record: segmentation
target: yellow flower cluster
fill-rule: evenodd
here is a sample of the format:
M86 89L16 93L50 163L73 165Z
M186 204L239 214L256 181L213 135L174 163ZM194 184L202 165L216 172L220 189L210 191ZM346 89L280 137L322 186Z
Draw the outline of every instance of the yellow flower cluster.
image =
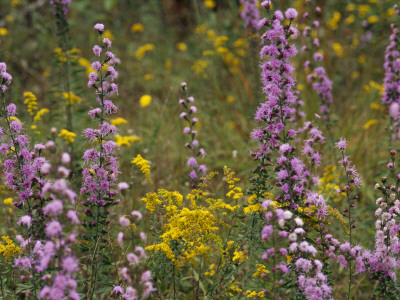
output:
M338 194L336 190L344 188L339 186L339 180L338 175L336 172L336 167L332 165L328 165L324 170L323 176L319 179L319 188L318 193L324 195L325 198L334 202L338 202L341 201L345 195L347 194L343 193Z
M333 216L340 224L345 232L348 234L349 234L348 224L346 220L344 218L342 214L337 209L332 207L328 205L327 207L327 211L329 216Z
M257 271L253 274L253 277L258 278L256 277L261 277L263 273L265 274L269 274L270 272L265 268L267 267L261 264L256 264Z
M73 143L74 141L75 136L76 138L76 134L67 130L68 129L62 129L59 134L58 136L61 137L63 137L66 143L69 144Z
M257 297L264 298L265 296L264 292L262 291L259 292L248 290L246 292L247 295L245 296L248 298L252 298Z
M67 62L67 58L68 59L71 61L75 61L79 58L80 50L76 48L72 48L71 50L65 52L59 47L58 47L54 49L54 54L55 54L58 61L61 62Z
M27 110L32 117L38 109L37 97L31 92L24 92L23 96L24 98L24 103L27 107Z
M152 183L152 181L150 175L150 168L149 161L145 159L139 154L130 162L140 168L141 171L145 176L147 182Z
M115 141L116 145L120 147L121 146L126 146L130 147L133 142L139 141L141 140L139 137L135 136L126 136L116 135L115 137Z
M230 259L236 262L241 263L248 259L246 254L238 250L234 250L233 246L234 242L228 244L227 252L223 250L222 238L219 234L220 227L231 227L218 216L222 210L222 215L235 211L240 206L232 206L224 202L220 199L215 199L208 197L209 193L205 191L207 187L207 183L217 173L214 172L207 175L206 180L198 185L198 189L193 189L186 197L187 202L182 200L185 198L177 191L171 192L164 190L160 190L156 193L148 193L142 200L146 205L146 209L153 213L156 211L162 216L164 224L162 234L159 236L161 240L159 244L149 246L145 250L152 251L162 251L167 258L174 262L177 267L182 266L186 261L194 266L197 256L209 257L215 255L225 256L225 253L230 252ZM207 272L206 276L213 276L213 265ZM179 251L176 251L176 243L179 243Z
M143 32L144 31L144 27L142 23L136 23L132 25L130 29L130 31L135 33L139 32Z
M233 262L236 262L240 264L243 263L248 260L248 256L242 251L236 251L238 250L234 251L234 255L232 259Z
M62 94L65 99L67 100L66 105L71 105L75 103L81 103L81 97L80 97L76 95L72 92L66 93L67 92L63 92Z
M231 169L226 166L224 166L224 174L226 178L226 181L229 185L229 191L226 195L227 197L231 197L235 200L236 200L243 196L243 193L241 188L240 187L236 187L235 184L236 182L240 181L240 179L235 177L234 178L235 172L231 171Z
M139 60L143 60L144 57L146 53L150 51L154 51L155 47L153 44L149 43L148 43L141 46L136 50L135 55L136 59Z
M7 198L3 200L3 204L6 205L14 206L13 205L13 198ZM8 207L8 211L11 212L12 212L12 208L10 207Z
M151 103L152 97L149 95L145 95L141 96L141 97L139 101L142 108L149 106Z
M113 119L110 121L111 125L116 126L118 126L124 124L128 124L128 121L126 119L119 117L114 119Z
M209 270L204 273L204 275L211 277L213 277L215 275L215 271L214 268L215 264L212 264L209 266Z
M13 242L9 237L10 236L2 236L2 240L6 243L5 245L0 242L0 254L4 257L6 262L14 257L17 253L22 254L21 248L16 246Z
M45 108L41 109L36 113L36 115L34 117L34 122L40 121L43 116L44 115L50 112L49 109Z

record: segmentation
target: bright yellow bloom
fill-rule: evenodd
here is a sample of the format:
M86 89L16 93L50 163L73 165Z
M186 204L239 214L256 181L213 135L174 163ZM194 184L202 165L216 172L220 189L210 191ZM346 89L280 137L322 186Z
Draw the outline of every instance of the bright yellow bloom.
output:
M369 128L379 122L378 121L377 119L373 119L368 121L364 124L363 129L365 130L369 129Z
M49 109L45 108L41 109L36 113L36 115L34 116L34 120L35 122L40 121L43 116L44 114L45 116L45 114L50 112Z
M153 44L148 43L146 44L141 46L136 50L135 55L138 60L142 60L147 52L152 51L154 51L155 47Z
M12 0L11 3L12 6L16 6L20 4L20 0Z
M3 200L3 204L8 205L13 205L13 198L7 198Z
M16 246L13 242L9 237L10 236L2 236L2 240L7 244L5 245L0 242L0 254L4 257L6 262L14 257L17 253L22 254L21 248Z
M337 11L336 10L333 14L332 18L326 21L328 28L334 30L338 29L340 20L341 18L341 13Z
M38 109L37 99L35 95L31 92L24 92L23 97L25 98L24 103L25 104L27 105L27 110L32 117Z
M149 95L143 95L140 99L139 101L142 108L144 108L150 105L152 100L152 97Z
M226 195L227 197L231 197L235 200L236 200L243 196L243 193L241 188L235 186L235 182L241 181L239 180L241 179L234 177L235 173L236 172L231 171L231 169L226 166L224 166L224 174L226 178L226 181L229 185L229 191Z
M202 60L200 59L195 61L191 68L195 73L197 75L198 75L202 74L207 67L208 65L208 61Z
M103 34L104 39L105 38L109 38L107 39L113 40L115 38L113 34L112 34L110 30L105 30Z
M210 9L214 9L216 6L216 4L214 0L205 0L204 3L205 7L206 7Z
M178 50L183 52L187 50L187 45L185 43L181 42L177 44L176 47Z
M61 137L63 137L66 143L69 144L74 142L74 138L76 137L76 134L67 130L68 129L62 129L59 134L58 136Z
M368 5L358 5L358 10L359 16L360 18L364 18L366 15L371 9L372 8Z
M116 126L118 126L124 124L128 124L128 121L125 119L121 117L117 117L119 118L113 119L110 121L111 125Z
M233 262L237 261L240 264L248 260L248 257L244 252L240 251L236 251L235 250L234 255L232 259Z
M246 291L246 292L247 295L245 296L248 298L258 297L263 298L265 297L265 295L263 291L258 292L249 290Z
M87 69L86 70L87 75L88 75L93 72L96 72L94 71L96 70L92 69L90 61L86 60L88 59L83 58L79 58L78 60L78 64L83 67Z
M8 34L8 30L6 28L2 27L0 27L0 36L6 36Z
M349 15L344 21L345 24L348 25L353 24L356 19L354 15Z
M144 75L144 80L150 80L154 79L154 75L149 73L148 73Z
M62 96L67 100L66 105L71 105L75 103L81 103L81 97L80 97L76 95L72 92L68 93L64 92L63 91Z
M115 137L115 141L116 145L120 147L121 146L126 146L130 147L133 142L139 141L141 140L139 137L135 136L124 136L116 135Z
M371 15L373 16L369 16L367 20L369 24L375 23L379 21L379 17L375 15Z
M228 95L227 98L227 102L229 103L233 103L235 100L234 96L230 95Z
M143 32L144 30L144 25L141 23L136 23L132 25L130 29L131 32Z
M261 277L263 273L266 274L271 273L265 268L267 267L261 264L256 264L257 270L258 271L253 274L253 277L258 278L256 277Z
M140 168L141 172L145 175L146 179L147 182L152 183L152 181L150 175L150 168L149 161L145 159L139 154L130 162Z
M343 49L341 44L336 42L336 43L333 44L332 47L338 57L342 57L343 55Z
M199 34L204 34L206 32L207 28L207 24L204 24L197 26L195 30L196 34L201 35Z

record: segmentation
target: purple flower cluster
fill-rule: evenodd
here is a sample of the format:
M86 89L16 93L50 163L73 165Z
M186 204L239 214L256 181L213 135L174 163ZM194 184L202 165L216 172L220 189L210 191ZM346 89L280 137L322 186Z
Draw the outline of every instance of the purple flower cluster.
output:
M311 60L307 60L304 64L305 70L312 69L310 73L307 77L307 82L311 83L314 90L320 98L321 104L320 111L324 119L327 120L329 119L330 111L330 107L333 102L332 91L332 81L328 76L325 69L322 64L323 64L323 55L319 51L320 45L319 38L310 38L310 32L313 27L316 31L319 27L320 23L316 20L314 20L311 26L306 26L302 33L303 36L309 41L308 44L303 46L302 49L303 52L308 50L313 52ZM302 16L305 18L310 18L309 14L307 12ZM319 16L321 12L319 7L316 8L316 12Z
M254 33L257 31L258 27L258 23L260 18L259 13L259 11L257 7L257 0L242 0L240 1L243 6L243 10L240 14L241 18L245 21L244 28L245 28Z
M119 63L119 59L109 50L111 47L111 40L101 37L104 30L104 25L100 24L95 24L95 30L99 32L100 40L100 45L95 45L93 49L95 55L100 60L93 62L92 66L95 71L89 74L88 87L94 88L96 92L96 99L98 107L91 109L88 114L93 119L99 122L99 129L87 128L84 131L85 137L88 141L96 146L85 151L83 157L84 161L86 165L82 172L83 180L81 192L87 198L81 204L86 207L85 212L87 219L83 224L86 228L98 229L98 226L106 226L108 223L107 217L110 212L107 208L120 202L115 199L118 193L116 186L117 177L119 172L118 169L117 159L114 155L117 149L117 145L111 138L116 132L116 127L106 121L109 115L116 112L117 108L109 97L118 94L118 86L113 82L118 76L118 72L114 69L115 64ZM101 31L96 28L102 28Z
M138 245L139 241L146 242L146 235L144 232L140 232L136 238L134 250L126 255L126 265L120 269L120 273L123 280L124 284L114 286L113 293L121 296L125 299L142 299L148 298L157 289L155 289L151 280L151 271L144 269L138 275L138 267L142 265L146 257L144 248ZM129 227L133 223L139 223L142 218L142 214L138 211L131 211L131 217L126 216L120 217L120 224L125 227ZM118 233L117 242L123 249L124 245L125 235L122 231ZM136 282L133 280L137 278L141 278ZM141 292L141 298L138 296L140 295L139 290ZM133 285L136 285L136 289ZM121 286L125 284L125 287Z
M59 18L63 19L64 15L66 15L68 12L68 6L71 2L73 0L51 0L50 3L55 9L55 13L54 14L56 15L57 19Z
M52 299L56 300L68 297L75 300L80 299L80 297L76 290L77 286L75 279L75 275L78 270L78 261L71 248L76 242L76 233L70 233L70 227L79 224L79 220L76 211L67 207L74 207L77 195L73 190L68 187L67 181L63 178L59 178L52 182L48 181L42 186L41 194L50 200L43 209L43 213L47 218L44 224L44 236L39 239L34 239L31 237L25 239L20 235L16 237L24 250L24 255L16 259L14 266L18 268L21 274L20 278L21 282L26 280L35 282L39 280L40 284L36 283L33 287L42 286L38 297L44 299ZM32 222L30 215L25 215L20 218L20 223L29 227ZM65 177L69 176L69 170L63 166L59 166L57 170L58 174ZM51 168L50 164L46 163L41 168ZM36 295L36 289L32 292Z
M290 210L285 210L281 208L276 208L276 205L270 200L264 200L263 207L268 211L264 214L267 222L261 233L262 240L273 240L274 228L273 224L278 224L276 231L276 235L275 244L279 244L280 249L273 247L266 250L262 257L265 262L271 261L277 265L272 267L271 271L279 274L284 278L289 276L293 272L296 279L296 283L301 291L307 299L330 299L331 289L327 282L327 277L322 273L323 263L315 258L318 252L316 248L307 241L305 237L308 230L303 228L304 222L299 216L295 216ZM289 265L286 263L288 254L293 258ZM278 262L276 256L281 256L282 260ZM319 198L321 195L313 195L314 198ZM319 202L324 202L323 197ZM282 278L280 284L283 284ZM288 247L284 247L285 243Z
M400 137L400 51L399 30L395 24L391 24L391 29L390 42L386 49L385 56L385 61L383 66L385 74L383 82L384 86L384 92L382 96L382 100L389 108L389 116L393 119L392 128L394 133L393 138L395 139ZM396 6L395 9L396 13L399 14L399 10Z
M17 107L13 103L6 105L4 92L8 90L11 83L12 77L6 71L7 67L5 63L0 62L0 77L2 78L1 87L1 98L2 102L1 115L5 120L6 124L6 130L0 127L0 136L1 140L0 149L0 154L2 157L3 172L6 184L17 193L19 200L14 203L16 207L24 211L26 215L22 217L18 223L27 227L28 231L27 237L31 237L36 240L44 235L44 229L43 225L47 215L42 211L46 201L41 190L45 183L41 175L40 170L45 162L45 158L41 156L45 146L41 144L36 144L32 152L30 148L31 146L29 138L23 131L22 125L16 117L17 111Z
M180 113L180 118L187 121L187 126L183 128L183 133L190 136L190 141L185 144L185 147L189 149L192 155L187 159L187 165L190 169L189 177L190 177L192 187L195 187L200 180L200 175L206 176L207 169L206 165L198 163L197 158L201 156L204 160L206 153L204 149L200 147L199 141L196 139L197 131L193 129L198 121L198 118L194 116L197 112L197 108L193 105L194 101L194 97L188 97L185 99L180 99L179 102L183 107L185 111ZM181 86L183 92L186 93L187 89L187 84L183 82Z
M274 204L269 200L263 202L263 207L269 210L265 215L267 223L260 236L265 240L271 237L274 229L273 224L279 224L278 237L287 239L289 247L280 249L281 254L285 256L289 253L293 254L294 258L284 270L295 270L296 281L298 288L307 299L330 299L331 289L327 283L327 278L322 272L323 263L315 258L318 252L316 248L306 241L306 235L310 228L303 228L304 222L301 218L300 207L305 214L305 207L309 212L308 217L312 216L310 207L317 207L315 215L322 219L327 215L327 208L323 197L309 191L310 186L318 184L318 179L313 177L303 160L299 157L297 148L290 143L299 132L308 132L308 139L304 140L302 153L313 165L320 165L321 155L314 147L319 143L324 143L325 139L320 131L309 122L305 122L304 127L296 130L287 126L292 121L296 111L297 99L297 92L295 88L294 68L291 64L291 60L297 53L297 48L289 43L289 38L298 36L298 30L290 24L297 15L297 11L289 8L285 13L286 18L290 21L288 26L283 26L284 14L280 11L275 11L271 20L263 19L259 23L269 29L261 36L263 46L260 53L262 71L261 76L263 91L267 99L257 110L254 119L265 126L254 130L250 136L260 144L257 152L251 154L262 166L273 164L276 178L275 186L280 189L280 194L274 198L278 204ZM266 255L275 253L275 249L268 249ZM304 203L304 198L309 194L308 201ZM282 207L276 209L275 205Z

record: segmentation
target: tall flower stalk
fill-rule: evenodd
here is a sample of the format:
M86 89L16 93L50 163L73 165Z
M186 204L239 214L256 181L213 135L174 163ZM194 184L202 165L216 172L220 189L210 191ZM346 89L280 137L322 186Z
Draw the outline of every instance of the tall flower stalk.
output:
M87 293L87 298L91 300L96 289L100 263L105 254L101 249L106 246L106 241L103 237L108 231L110 208L120 202L117 196L116 182L119 171L116 157L114 156L117 146L111 139L117 128L106 121L109 115L116 112L117 108L109 98L113 95L118 94L118 85L112 82L118 77L118 72L114 69L115 64L119 61L112 52L107 49L111 49L111 41L107 38L103 38L104 24L96 24L93 29L98 32L100 44L93 47L93 52L100 60L92 62L92 68L96 71L89 74L88 87L94 89L96 93L96 101L99 106L89 111L90 117L99 123L98 129L88 128L84 130L85 137L93 147L85 151L83 158L86 165L82 172L83 180L81 191L85 198L82 204L86 208L84 212L86 216L82 224L86 230L87 234L85 237L90 245L90 257L91 264L89 272L90 274Z
M197 159L200 155L204 159L206 155L205 150L199 146L199 142L196 138L197 130L195 130L195 126L199 119L195 116L197 112L197 108L194 104L194 98L190 96L191 97L186 97L187 89L187 85L184 81L181 85L181 89L184 96L179 100L179 104L181 104L185 111L180 113L180 118L184 119L187 123L183 130L183 133L189 136L189 142L185 143L185 147L189 149L191 156L187 160L187 165L190 169L189 176L191 183L191 187L194 188L202 181L200 175L205 176L207 171L206 165L202 164L198 164Z

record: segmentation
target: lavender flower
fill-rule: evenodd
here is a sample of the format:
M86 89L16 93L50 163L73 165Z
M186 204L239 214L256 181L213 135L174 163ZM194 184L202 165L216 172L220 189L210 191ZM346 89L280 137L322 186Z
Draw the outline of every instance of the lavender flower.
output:
M257 32L259 25L258 25L260 17L259 15L259 11L257 7L257 0L242 0L240 1L243 6L243 10L240 14L241 18L245 21L244 28L253 33Z
M189 142L184 145L191 151L191 157L189 157L186 164L190 169L189 176L193 189L201 180L199 175L205 176L207 171L207 167L202 164L198 164L197 157L202 156L203 160L206 155L205 150L202 148L199 149L199 143L197 139L196 140L197 131L194 130L195 125L198 121L198 118L193 116L197 113L197 107L193 105L194 101L194 97L189 97L186 99L180 99L179 102L183 107L187 111L180 113L180 117L186 121L188 126L183 129L183 133L190 136ZM182 93L186 94L187 88L187 83L181 83Z

